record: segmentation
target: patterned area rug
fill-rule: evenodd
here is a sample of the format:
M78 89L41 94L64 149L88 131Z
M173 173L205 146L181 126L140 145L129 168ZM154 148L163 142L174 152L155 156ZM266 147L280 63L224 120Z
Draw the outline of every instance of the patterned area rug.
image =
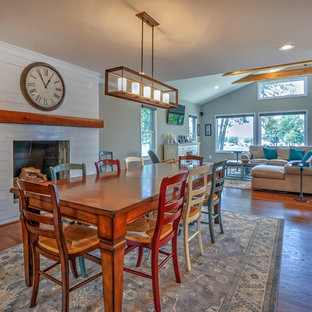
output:
M179 238L179 260L182 283L176 284L171 260L160 270L160 291L162 311L204 311L208 312L219 311L276 311L281 250L284 224L282 220L245 215L225 211L223 215L225 233L220 235L217 227L216 244L210 244L208 228L204 225L202 229L205 254L201 257L196 239L190 242L191 250L192 271L187 273L184 259L184 252L181 234ZM41 279L36 308L28 309L32 289L25 286L23 276L23 258L22 245L0 252L0 279L1 283L0 294L0 311L61 311L61 288L47 279ZM124 284L123 311L154 311L153 305L151 280L124 273ZM103 311L102 282L100 278L77 290L70 294L70 311ZM134 267L136 260L136 251L126 255L125 262L128 267ZM88 274L99 270L98 266L86 260ZM148 272L150 267L150 261L145 260L142 264L142 271ZM55 276L59 277L59 269L55 268ZM44 259L42 267L50 262Z
M251 186L251 181L249 180L230 179L227 178L226 177L224 186L230 188L248 189L252 189Z

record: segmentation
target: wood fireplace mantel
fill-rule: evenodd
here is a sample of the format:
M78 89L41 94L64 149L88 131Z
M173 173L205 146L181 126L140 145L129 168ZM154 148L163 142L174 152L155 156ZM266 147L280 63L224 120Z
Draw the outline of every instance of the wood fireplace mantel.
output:
M0 110L0 123L26 124L33 125L40 125L59 126L76 127L99 128L104 128L104 121L100 119L95 119L75 117L71 117L58 115L54 115L24 112L14 111Z

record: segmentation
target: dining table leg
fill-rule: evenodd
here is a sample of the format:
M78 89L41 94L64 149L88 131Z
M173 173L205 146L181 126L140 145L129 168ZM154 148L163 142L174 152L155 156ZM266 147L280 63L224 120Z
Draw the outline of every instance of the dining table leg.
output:
M28 233L21 216L20 217L20 221L22 233L23 250L24 258L24 274L25 282L26 286L31 287L32 285L32 257L30 244L29 237ZM21 202L19 199L19 204L20 214L21 212Z
M102 216L98 216L98 234L100 242L99 247L101 255L102 270L103 290L104 304L105 312L122 312L123 283L124 254L126 243L125 239L126 229L126 219L115 217L117 218Z

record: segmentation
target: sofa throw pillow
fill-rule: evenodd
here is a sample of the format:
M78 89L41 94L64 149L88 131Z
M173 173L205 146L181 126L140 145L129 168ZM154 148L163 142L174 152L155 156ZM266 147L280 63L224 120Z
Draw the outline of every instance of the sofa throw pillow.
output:
M309 150L301 160L302 163L308 162L309 164L312 160L312 150Z
M263 148L264 154L264 158L267 159L276 159L277 157L277 152L275 148Z
M299 161L303 158L304 154L304 150L299 150L291 148L290 147L289 161L294 160L299 160Z

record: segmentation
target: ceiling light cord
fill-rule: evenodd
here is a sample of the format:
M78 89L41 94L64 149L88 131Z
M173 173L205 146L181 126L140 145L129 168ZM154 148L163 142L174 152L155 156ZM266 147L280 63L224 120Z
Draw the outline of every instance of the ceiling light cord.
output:
M154 79L154 25L152 28L152 79Z
M143 74L143 35L144 23L142 18L142 23L141 38L141 74Z

